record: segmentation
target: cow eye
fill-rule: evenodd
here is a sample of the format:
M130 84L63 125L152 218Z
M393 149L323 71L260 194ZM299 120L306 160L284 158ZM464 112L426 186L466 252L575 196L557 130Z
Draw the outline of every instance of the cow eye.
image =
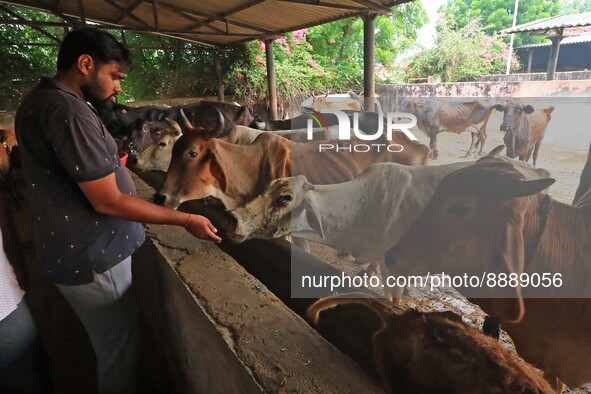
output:
M461 203L456 203L447 209L447 212L456 216L459 218L462 218L468 215L470 211L469 207Z
M167 144L164 142L160 142L158 145L161 147L166 147Z
M289 194L285 194L287 195L281 195L276 199L275 204L275 205L280 206L286 206L290 202L293 200L293 196Z
M191 158L196 158L197 156L197 152L192 151L188 153L188 156Z

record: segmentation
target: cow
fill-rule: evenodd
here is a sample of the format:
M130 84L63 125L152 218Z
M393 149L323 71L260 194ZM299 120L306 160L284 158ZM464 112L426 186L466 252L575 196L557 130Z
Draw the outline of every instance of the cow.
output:
M14 147L18 145L15 132L14 129L0 129L0 142L5 149L6 149L9 154L11 153Z
M591 225L591 217L587 210L558 202L539 192L553 183L554 179L525 180L511 162L485 158L477 163L449 175L441 181L432 199L419 217L397 243L386 252L385 264L393 275L425 275L429 272L444 272L451 276L484 277L483 272L498 278L520 278L512 284L486 282L481 286L457 288L490 315L498 317L503 327L511 337L520 356L544 371L544 376L559 391L562 382L573 388L591 381L591 332L588 328L591 311L591 298L588 293L591 270L591 247L586 236ZM534 278L547 277L550 282L539 286L524 280ZM560 275L560 283L556 282L556 274Z
M161 120L168 118L175 121L181 125L184 125L180 115L181 108L195 128L201 128L205 130L215 129L219 123L218 111L222 113L224 120L224 132L228 132L235 125L249 125L253 123L254 119L246 107L224 102L202 101L184 105L169 107L148 106L132 107L117 103L112 100L105 100L95 105L100 118L114 137L119 138L128 136L130 129L138 119L149 121Z
M180 137L181 133L175 134L168 133L164 135L159 139L144 149L134 160L136 167L142 170L146 170L167 171L170 164L174 144ZM251 144L262 131L244 126L235 126L232 130L219 139L232 144L242 144L246 145Z
M383 163L371 165L356 178L347 182L331 185L312 185L303 176L273 180L265 192L244 206L229 212L236 220L225 220L224 225L227 237L235 242L242 242L250 238L270 239L290 235L324 244L352 255L361 262L366 263L376 261L383 262L383 257L388 248L397 242L426 206L441 179L452 172L470 165L475 162L461 162L438 166L406 166L394 163ZM548 171L521 164L519 169L529 179L545 178L550 175ZM502 148L498 147L491 154L496 156ZM382 274L387 274L381 266ZM391 296L386 290L386 297Z
M486 132L486 127L494 106L482 99L446 100L441 99L419 100L406 99L402 102L401 112L414 114L417 119L417 126L426 136L430 138L431 158L436 159L438 156L437 135L444 131L459 134L473 126L476 130L471 132L472 139L470 147L464 157L472 155L482 155L483 147L487 137Z
M422 312L415 310L404 310L380 299L370 298L363 294L351 293L320 299L310 306L307 312L308 319L316 325L320 312L341 304L361 304L369 308L379 316L383 323L382 327L373 335L372 342L374 359L384 390L388 393L510 393L518 394L527 393L547 394L552 392L552 388L538 373L533 367L527 364L511 353L495 340L483 334L475 328L465 324L460 316L450 311L438 312Z
M377 153L359 153L347 150L355 140L343 142L341 151L320 151L319 147L327 141L314 141L307 143L294 143L282 137L269 133L262 133L249 145L235 145L194 132L185 133L174 145L171 163L163 185L155 197L155 201L175 209L184 201L212 196L221 199L227 209L233 209L263 192L270 181L277 178L301 174L306 176L311 182L326 184L337 183L352 179L370 165L379 162L393 161L409 165L422 165L426 164L429 151L427 147L410 140L404 133L393 131L393 141L387 141L384 136L372 142L386 144L391 142L403 147L404 151L392 152L385 148Z
M271 120L271 111L270 106L268 100L266 101L260 101L256 102L251 105L246 105L246 106L257 122L262 122ZM285 103L278 103L277 108L278 115L278 119L286 119L288 116L288 112Z
M554 106L547 106L535 109L530 104L525 104L520 100L509 100L505 105L499 104L494 105L493 108L499 111L503 112L503 120L499 130L506 132L503 139L507 149L507 155L512 158L519 157L519 160L528 162L533 153L533 165L536 165L539 149L545 134L545 131L551 118Z
M163 137L146 148L137 158L138 168L146 170L148 169L153 170L166 171L171 161L173 144L179 138ZM244 126L236 126L222 137L219 137L220 140L235 144L249 144L253 142L256 137L264 131ZM338 138L338 126L331 126L327 128L312 128L312 138L316 141L334 139ZM308 141L308 129L300 129L298 130L279 130L271 132L292 141L299 142Z
M178 137L183 133L178 123L170 119L166 118L162 120L148 121L138 119L126 139L122 144L121 151L129 152L134 155L139 155L149 146L153 144L167 134L173 134Z
M303 110L312 110L316 111L329 110L341 110L364 111L362 100L353 92L351 91L346 94L327 94L324 96L313 96L304 100L300 105Z

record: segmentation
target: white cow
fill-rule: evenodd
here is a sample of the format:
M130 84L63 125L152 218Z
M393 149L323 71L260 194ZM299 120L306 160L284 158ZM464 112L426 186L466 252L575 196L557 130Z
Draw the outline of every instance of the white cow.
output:
M318 242L348 253L363 262L378 261L381 265L386 250L398 241L426 206L442 178L450 173L475 163L474 160L437 166L406 166L394 163L381 163L370 166L354 180L334 185L315 185L308 183L304 176L277 179L271 182L266 192L244 206L229 212L236 218L236 223L224 223L228 238L239 243L250 238L271 239L291 234L300 238ZM549 177L548 171L517 162L518 169L529 179ZM496 156L500 151L496 148L491 154ZM386 274L385 268L381 266L382 274Z

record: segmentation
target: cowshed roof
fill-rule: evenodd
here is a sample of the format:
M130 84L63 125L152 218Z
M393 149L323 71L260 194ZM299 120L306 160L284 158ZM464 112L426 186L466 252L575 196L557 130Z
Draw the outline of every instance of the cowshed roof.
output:
M591 25L591 13L583 13L579 14L565 15L545 18L530 22L510 28L499 31L507 34L525 32L534 32L540 34L544 34L555 29L560 29L578 27L587 26Z
M392 6L410 2L414 0L215 0L83 0L13 0L0 2L13 5L24 6L53 13L61 18L69 25L79 24L78 20L94 22L109 28L160 35L213 46L224 47L255 39L268 38L288 32L341 19L370 13L377 14L387 14Z

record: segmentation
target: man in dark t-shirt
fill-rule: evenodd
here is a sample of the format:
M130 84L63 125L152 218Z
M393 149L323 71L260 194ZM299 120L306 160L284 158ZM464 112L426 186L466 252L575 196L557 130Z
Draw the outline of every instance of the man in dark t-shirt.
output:
M144 242L144 233L140 222L183 226L196 237L217 242L222 240L215 234L216 230L207 218L164 208L138 198L131 177L118 158L116 144L99 119L91 104L114 97L121 90L120 82L131 67L131 53L110 34L93 28L82 28L70 32L65 38L58 54L57 73L54 78L44 78L26 97L17 111L15 123L25 177L28 184L35 221L35 239L37 256L43 268L72 306L88 332L97 358L97 375L100 393L130 393L135 391L134 372L137 355L137 308L132 292L128 290L131 284L131 254Z

